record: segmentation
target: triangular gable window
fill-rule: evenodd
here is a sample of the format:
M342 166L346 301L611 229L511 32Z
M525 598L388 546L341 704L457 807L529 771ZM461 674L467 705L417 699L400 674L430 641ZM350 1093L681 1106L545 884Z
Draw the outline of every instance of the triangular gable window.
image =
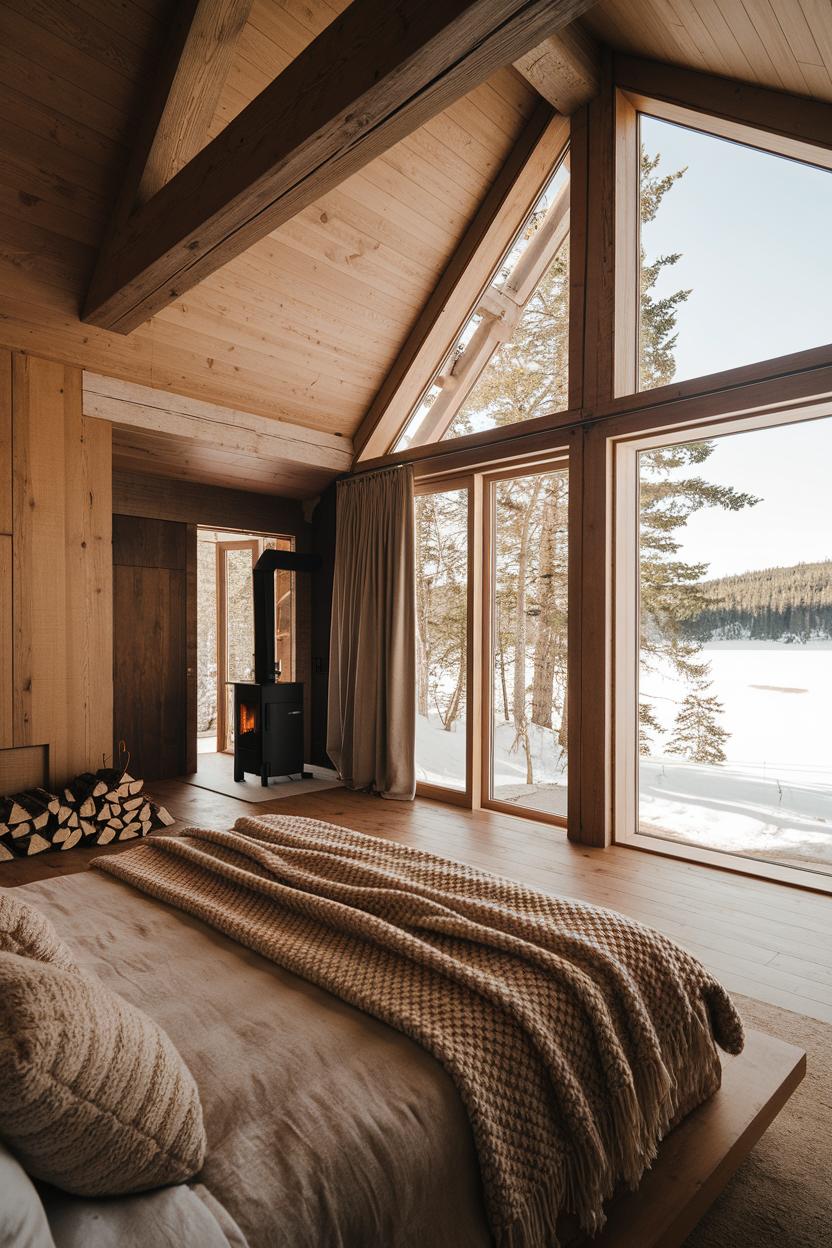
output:
M569 160L566 152L552 174L520 231L421 399L395 445L396 451L543 416L568 407L569 233Z

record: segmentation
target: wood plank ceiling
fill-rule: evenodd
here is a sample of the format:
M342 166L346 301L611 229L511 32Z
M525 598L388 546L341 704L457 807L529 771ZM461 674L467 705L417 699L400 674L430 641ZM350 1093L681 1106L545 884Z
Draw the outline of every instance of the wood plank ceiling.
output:
M166 7L160 0L59 0L11 0L0 9L0 271L5 291L0 337L9 345L59 356L115 376L349 436L356 427L488 187L534 107L537 95L513 69L502 71L126 339L78 324L77 311L126 158L126 142L152 62ZM345 0L254 0L207 139L217 133L345 6Z
M601 0L583 20L600 40L616 49L789 92L832 102L832 3L828 0Z
M539 97L515 69L506 68L126 338L80 324L78 311L123 173L131 137L174 0L2 0L0 24L0 345L74 363L107 375L349 437L355 431L490 184L522 130ZM583 21L598 38L618 48L832 101L832 4L823 0L603 0ZM344 8L347 0L254 0L206 139L220 130ZM118 430L115 446L146 470L154 466L154 446ZM314 485L295 470L286 478L286 493L309 493ZM173 470L176 448L167 447L167 471Z

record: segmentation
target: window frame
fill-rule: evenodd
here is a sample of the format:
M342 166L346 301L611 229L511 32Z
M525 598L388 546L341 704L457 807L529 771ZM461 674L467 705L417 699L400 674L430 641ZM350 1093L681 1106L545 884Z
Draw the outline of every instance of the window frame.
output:
M481 751L480 804L482 808L501 812L566 830L569 818L494 798L491 791L491 768L494 720L494 682L493 678L495 554L496 543L494 498L497 484L501 481L559 470L566 470L571 494L570 457L568 448L562 448L531 462L514 463L479 473L482 484L482 514L481 655ZM572 679L573 672L570 646L571 630L567 628L567 690ZM568 550L567 561L567 580L571 583L572 542L567 531ZM571 757L572 729L567 727L567 757ZM571 618L571 595L568 596L567 621ZM567 779L567 791L572 771L570 767Z
M645 834L639 831L638 730L640 583L639 566L639 511L638 452L708 438L795 424L832 417L832 396L810 404L786 407L772 406L768 411L723 416L682 425L656 429L655 422L641 421L644 427L612 439L615 484L613 508L613 577L612 631L614 655L612 678L613 724L612 787L612 842L648 852L714 866L745 874L832 893L832 876L806 868L797 868Z
M758 125L708 112L692 104L659 98L619 84L614 90L615 239L614 244L614 345L612 402L601 406L599 414L612 414L617 410L646 408L685 395L692 395L798 370L832 358L832 342L712 372L646 390L638 389L640 318L640 241L639 184L640 116L645 115L764 152L832 171L832 150L800 138L766 129L762 123Z

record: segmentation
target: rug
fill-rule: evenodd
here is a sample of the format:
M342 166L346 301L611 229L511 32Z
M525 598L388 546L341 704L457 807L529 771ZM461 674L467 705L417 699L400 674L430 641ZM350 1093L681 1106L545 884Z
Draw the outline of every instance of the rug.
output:
M259 777L248 774L243 782L236 782L233 777L233 760L231 756L223 753L205 753L198 756L198 772L181 778L185 783L251 803L269 802L279 798L296 796L341 786L334 772L328 772L322 768L311 768L313 775L312 779L296 780L272 778L267 788L262 786Z
M732 993L746 1024L804 1049L807 1053L807 1075L702 1221L685 1242L685 1248L819 1248L832 1243L832 1180L829 1175L832 1158L832 1026L801 1015Z

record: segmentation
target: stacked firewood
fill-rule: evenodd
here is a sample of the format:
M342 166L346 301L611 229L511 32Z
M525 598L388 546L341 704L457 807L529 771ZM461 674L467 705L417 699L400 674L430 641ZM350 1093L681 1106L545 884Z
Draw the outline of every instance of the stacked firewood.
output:
M67 850L79 845L102 845L144 836L155 829L172 824L174 820L167 810L150 799L143 792L144 782L119 769L103 768L94 773L88 772L77 776L59 795L37 787L0 800L0 861L37 854L52 849Z

